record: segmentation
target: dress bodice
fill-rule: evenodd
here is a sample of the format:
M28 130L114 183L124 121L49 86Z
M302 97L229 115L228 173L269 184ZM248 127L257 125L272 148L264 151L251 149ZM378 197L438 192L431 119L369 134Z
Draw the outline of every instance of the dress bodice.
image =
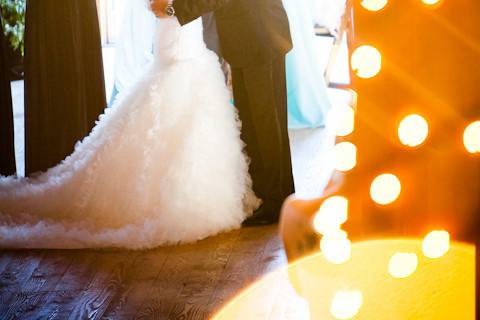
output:
M190 59L204 54L207 50L206 46L203 40L203 27L201 18L183 26L181 26L176 18L167 18L163 19L157 19L157 23L154 41L154 48L155 64L168 64L177 61Z

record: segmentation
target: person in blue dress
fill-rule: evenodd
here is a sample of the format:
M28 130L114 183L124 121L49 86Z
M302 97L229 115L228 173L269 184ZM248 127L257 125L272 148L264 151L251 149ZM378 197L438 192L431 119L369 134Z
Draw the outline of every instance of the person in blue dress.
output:
M312 10L314 7L314 1L320 0L283 0L284 6L288 14L293 43L293 49L287 56L286 61L289 128L296 129L325 127L326 116L331 107L327 94L327 89L324 77L324 72L315 47L315 35L313 23L314 18Z

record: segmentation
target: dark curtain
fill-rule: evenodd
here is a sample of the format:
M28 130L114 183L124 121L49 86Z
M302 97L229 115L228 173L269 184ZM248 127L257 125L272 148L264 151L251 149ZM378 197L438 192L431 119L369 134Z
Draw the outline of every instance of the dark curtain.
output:
M88 135L106 104L100 34L95 0L27 0L25 48L25 167L27 175L39 171L43 171L57 164L73 151L75 143Z
M9 65L7 55L7 41L4 34L1 12L0 13L0 175L12 175L16 172L14 146L14 138L13 115L9 71Z

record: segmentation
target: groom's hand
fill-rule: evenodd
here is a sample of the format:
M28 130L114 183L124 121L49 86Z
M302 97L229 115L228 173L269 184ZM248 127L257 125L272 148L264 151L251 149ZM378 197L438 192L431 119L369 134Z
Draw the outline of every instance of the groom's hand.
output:
M166 8L169 2L169 0L150 0L150 7L153 13L159 18L164 18L168 17L166 13Z

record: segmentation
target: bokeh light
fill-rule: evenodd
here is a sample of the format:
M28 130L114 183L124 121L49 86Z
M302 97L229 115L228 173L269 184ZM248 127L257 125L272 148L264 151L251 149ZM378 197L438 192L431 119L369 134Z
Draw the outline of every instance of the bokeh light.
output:
M450 249L450 234L446 231L431 231L424 239L422 245L422 250L424 255L429 258L435 259L443 257Z
M392 174L382 174L373 180L370 190L370 193L373 201L381 205L387 205L392 203L397 200L400 195L402 189L400 180L396 176Z
M336 293L332 301L330 311L333 317L337 319L344 320L352 319L354 317L358 314L363 304L363 293L359 290L354 290L350 291L346 290L341 290Z
M414 253L395 253L391 258L389 262L388 270L390 275L394 277L399 279L406 278L410 276L417 270L418 264L418 256Z
M351 106L347 105L343 105L336 108L331 112L331 123L334 124L335 130L335 135L342 137L349 135L354 131L355 121L355 112Z
M422 2L428 5L434 5L439 4L441 0L422 0Z
M349 142L342 142L337 144L334 148L335 162L335 167L337 171L347 172L351 170L356 167L357 161L357 149L355 145Z
M314 228L317 233L324 235L340 230L342 224L346 222L348 218L348 200L344 197L338 196L334 196L325 200L320 207L314 218L313 223Z
M371 46L365 45L357 48L353 53L351 59L351 65L352 69L358 77L367 79L375 76L381 71L382 65L382 57L380 52L375 48Z
M420 145L427 139L429 131L429 126L427 121L421 116L416 114L412 114L404 118L401 122L398 129L398 135L401 142L406 146L415 147Z
M473 153L471 154L480 153L480 121L476 121L472 123L465 129L464 136L463 135L464 144L468 152Z
M363 0L361 3L362 7L370 11L378 11L382 9L387 5L388 1L389 0Z
M351 242L348 238L347 233L344 231L340 230L336 232L329 233L322 238L320 245L321 250L324 255L326 260L334 264L341 264L345 263L349 261L351 257Z

